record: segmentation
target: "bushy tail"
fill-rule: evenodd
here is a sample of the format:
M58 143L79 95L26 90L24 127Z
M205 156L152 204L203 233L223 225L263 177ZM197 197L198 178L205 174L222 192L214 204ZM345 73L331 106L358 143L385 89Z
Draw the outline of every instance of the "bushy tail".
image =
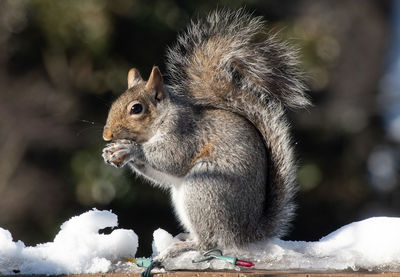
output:
M268 228L266 236L279 236L283 235L294 211L294 207L292 199L296 189L295 172L296 170L285 111L286 107L292 108L308 106L309 102L304 93L305 87L302 81L302 75L298 68L298 62L295 51L286 44L278 41L275 36L266 32L264 21L259 17L253 17L242 10L237 11L218 11L211 13L204 21L192 22L187 31L179 36L177 44L168 50L167 57L167 66L171 91L197 104L211 106L229 110L240 114L245 117L256 126L264 138L269 154L269 182L267 186L269 197L266 209L268 220L265 224Z

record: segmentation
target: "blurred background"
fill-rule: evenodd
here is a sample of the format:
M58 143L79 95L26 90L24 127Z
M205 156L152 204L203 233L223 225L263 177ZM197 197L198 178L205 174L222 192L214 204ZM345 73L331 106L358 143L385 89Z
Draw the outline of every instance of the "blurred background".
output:
M308 78L309 93L314 106L303 111L289 112L299 163L298 179L300 187L298 198L298 213L291 233L284 239L297 240L316 240L345 224L372 216L400 216L400 183L399 174L400 146L400 1L336 0L251 0L247 1L117 0L54 1L50 0L0 0L0 227L10 230L15 240L22 240L29 245L53 240L61 223L73 216L92 208L111 209L119 216L120 227L133 229L140 237L139 257L151 255L152 232L159 226L174 234L181 232L172 212L167 194L138 180L127 170L119 170L104 164L100 153L105 144L102 140L102 128L113 99L126 89L126 78L129 68L136 67L147 77L153 65L159 65L163 72L166 47L173 44L178 32L184 28L193 17L201 16L218 7L238 8L245 6L248 10L264 17L283 39L288 39L300 49L302 64Z

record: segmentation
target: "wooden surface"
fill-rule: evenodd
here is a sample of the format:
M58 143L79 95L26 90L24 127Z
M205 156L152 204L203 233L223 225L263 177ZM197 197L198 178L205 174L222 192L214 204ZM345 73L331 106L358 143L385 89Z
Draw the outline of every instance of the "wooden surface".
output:
M400 277L400 272L380 272L358 271L331 271L327 272L307 271L248 271L244 272L230 271L229 272L223 271L220 272L216 271L206 271L202 272L196 271L179 271L151 274L155 277L259 277L263 276L270 277L281 277L285 276L294 277L342 277L360 277L364 276L369 277ZM69 275L62 275L60 276L77 277L139 277L140 273L114 273L110 274L91 274ZM14 277L19 276L24 277L28 277L28 275L20 275L16 274L14 275L0 275L2 277ZM39 275L31 275L31 277L39 277Z
M338 277L342 276L351 277L361 276L376 277L387 277L391 276L396 277L400 277L400 273L385 273L381 272L377 273L369 272L356 272L352 271L346 272L343 271L339 272L317 272L295 271L259 271L237 272L198 272L183 271L179 272L174 272L158 274L153 275L156 277L187 277L191 276L198 277L259 277L263 276L270 277L281 277L285 276L296 277L329 277L327 276ZM122 276L114 276L117 277L124 277Z

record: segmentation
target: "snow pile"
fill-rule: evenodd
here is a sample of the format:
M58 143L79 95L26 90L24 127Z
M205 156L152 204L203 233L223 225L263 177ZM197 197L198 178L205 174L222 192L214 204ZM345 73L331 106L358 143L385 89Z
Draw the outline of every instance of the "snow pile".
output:
M250 245L244 249L239 250L235 249L224 250L224 255L235 256L240 259L252 261L256 264L255 268L259 269L282 270L300 269L313 270L343 270L348 269L357 270L400 271L400 218L376 217L347 225L341 228L316 242L286 241L275 239ZM214 270L229 269L241 270L238 267L216 259L210 262L198 263L192 263L191 260L201 258L201 252L189 251L175 258L167 259L163 263L166 270L181 269L203 270L208 269ZM155 236L154 245L165 245L164 238L171 243L175 241L160 231ZM158 249L159 253L164 249Z
M13 242L10 232L4 229L0 228L0 274L8 274L13 272L19 272L22 274L67 274L90 273L106 272L110 270L112 264L120 260L125 257L134 257L138 246L138 237L132 230L118 229L114 230L109 234L99 234L99 230L109 227L117 227L118 223L117 216L111 212L107 211L100 211L95 209L72 218L63 224L60 229L53 242L39 244L34 247L26 247L22 241Z
M276 239L266 244L266 248L255 245L251 246L248 255L253 251L259 255L255 257L261 267L279 269L288 268L286 267L301 269L330 269L339 270L350 269L357 270L361 269L370 270L389 270L396 271L400 270L400 218L377 217L350 224L343 227L316 242L288 242ZM265 249L270 249L270 252L265 252Z
M138 245L138 236L131 230L117 229L108 234L99 234L99 230L109 227L116 227L118 223L116 215L108 211L99 211L94 209L73 218L62 224L61 229L52 242L37 245L33 247L26 247L22 241L14 242L9 231L0 228L0 275L15 272L23 274L73 274L111 272L128 272L137 271L138 267L132 263L121 261L125 258L135 256ZM350 224L341 228L316 242L286 241L275 239L250 245L243 249L224 249L224 255L236 257L240 259L255 262L255 269L284 270L344 270L348 269L361 270L400 271L400 218L377 217ZM166 270L184 269L195 270L219 270L228 269L241 270L240 268L225 261L216 259L207 262L191 263L202 257L199 251L189 251L173 258L168 258L163 261L163 265ZM175 237L161 229L154 231L153 252L154 257L176 244L183 245L184 233Z

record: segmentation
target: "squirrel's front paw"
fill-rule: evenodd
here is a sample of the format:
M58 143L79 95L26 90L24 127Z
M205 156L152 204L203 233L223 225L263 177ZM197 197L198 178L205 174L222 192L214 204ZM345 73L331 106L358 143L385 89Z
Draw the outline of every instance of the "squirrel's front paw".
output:
M103 150L102 155L104 159L105 162L110 164L118 168L120 168L127 164L129 162L133 160L133 152L134 142L132 142L128 140L118 140L118 141L107 144L107 145Z

